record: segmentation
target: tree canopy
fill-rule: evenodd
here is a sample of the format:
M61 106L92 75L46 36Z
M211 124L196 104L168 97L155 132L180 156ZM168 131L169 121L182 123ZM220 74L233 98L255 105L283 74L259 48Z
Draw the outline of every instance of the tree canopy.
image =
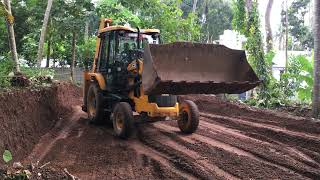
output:
M281 19L281 26L276 33L280 40L273 37L270 25L266 31L267 37L264 37L263 29L261 23L262 12L258 0L135 0L54 0L52 6L46 29L44 45L41 57L47 59L47 67L52 66L67 67L74 65L84 67L89 64L94 55L95 45L98 26L100 18L113 18L113 24L120 25L129 25L135 28L153 28L160 29L162 39L164 43L179 41L191 41L207 43L217 43L224 30L231 29L246 37L246 41L243 47L247 53L249 62L265 85L257 92L259 100L266 101L273 99L278 102L280 94L287 95L287 100L297 95L301 100L311 102L312 72L313 71L312 60L298 56L286 58L289 67L285 67L285 73L281 75L281 80L274 80L272 73L272 59L275 55L277 49L282 50L284 35L288 33L288 42L285 49L295 51L307 51L310 55L314 45L314 38L312 28L312 22L307 22L313 11L309 11L312 5L311 0L294 0L289 3L287 8L282 4L282 12L278 15ZM12 12L15 18L14 28L18 54L22 67L34 67L37 63L37 51L42 28L47 6L49 1L29 0L11 0ZM11 58L9 41L7 33L0 33L0 61ZM5 18L0 18L0 32L7 32L7 27ZM272 1L268 1L270 5L266 14L271 14ZM289 27L287 32L284 27Z

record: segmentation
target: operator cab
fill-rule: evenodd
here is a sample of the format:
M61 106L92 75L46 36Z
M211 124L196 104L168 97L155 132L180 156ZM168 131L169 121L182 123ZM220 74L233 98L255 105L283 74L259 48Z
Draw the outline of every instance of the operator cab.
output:
M97 62L96 71L101 73L105 78L108 90L112 92L125 92L127 88L128 82L128 76L130 75L127 69L128 65L134 61L142 60L144 48L147 43L152 44L158 44L161 42L160 37L160 31L152 29L144 30L139 31L128 27L122 26L110 26L103 29L99 32L100 42L100 47Z

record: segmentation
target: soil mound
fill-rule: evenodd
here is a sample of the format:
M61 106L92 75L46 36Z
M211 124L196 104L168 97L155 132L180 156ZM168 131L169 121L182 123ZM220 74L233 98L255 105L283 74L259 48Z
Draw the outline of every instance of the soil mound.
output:
M2 153L6 149L10 150L13 155L13 161L24 158L32 150L34 145L39 141L40 137L53 127L60 118L67 115L71 110L72 106L80 104L80 88L69 83L56 83L49 87L42 87L38 89L31 89L15 90L0 93L0 152ZM3 161L0 161L0 165L2 165Z

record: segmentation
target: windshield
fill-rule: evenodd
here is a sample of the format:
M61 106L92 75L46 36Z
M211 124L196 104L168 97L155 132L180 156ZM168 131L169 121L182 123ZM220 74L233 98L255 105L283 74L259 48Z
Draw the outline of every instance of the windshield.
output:
M119 35L120 36L119 41L119 48L126 51L128 50L132 50L137 49L137 39L138 33L130 33L120 32ZM144 48L145 44L145 43L154 44L159 44L160 40L159 40L158 36L151 34L140 34L140 48Z

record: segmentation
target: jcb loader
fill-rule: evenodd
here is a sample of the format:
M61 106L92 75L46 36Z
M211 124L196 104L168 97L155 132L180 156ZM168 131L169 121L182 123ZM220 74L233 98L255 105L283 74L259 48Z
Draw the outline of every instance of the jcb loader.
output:
M177 119L178 126L183 133L189 134L195 132L199 123L199 112L195 103L188 100L181 102L177 101L177 95L192 94L218 94L222 93L239 94L255 87L259 84L259 80L247 61L245 51L232 50L221 45L180 42L165 44L161 44L160 31L156 29L135 29L125 26L111 25L112 19L104 19L100 22L94 59L91 71L84 71L84 97L82 109L87 113L90 120L95 123L102 123L106 121L111 121L116 135L122 138L128 138L133 130L135 121L133 112L144 118L152 121L168 118Z

